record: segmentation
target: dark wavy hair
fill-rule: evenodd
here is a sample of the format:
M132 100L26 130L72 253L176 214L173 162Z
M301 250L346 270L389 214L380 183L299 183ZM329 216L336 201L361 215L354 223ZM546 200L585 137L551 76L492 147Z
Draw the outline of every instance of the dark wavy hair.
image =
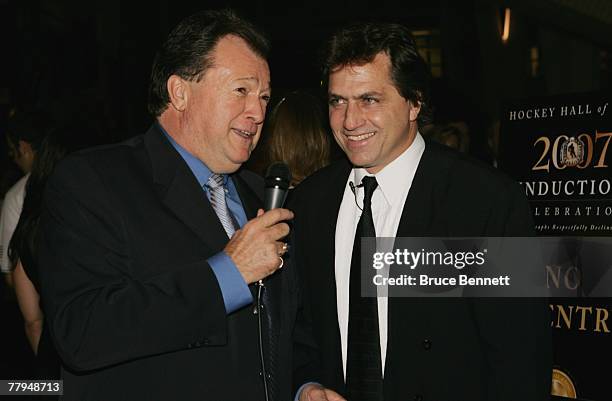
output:
M38 110L33 110L23 111L19 110L7 121L6 135L13 146L17 147L20 140L30 144L32 150L37 151L41 144L45 136L49 131L49 127L52 126L50 116L45 112Z
M31 174L26 184L24 202L18 223L10 241L8 254L13 267L20 259L24 268L34 285L38 288L36 277L32 277L29 273L36 269L37 249L36 243L39 221L43 206L43 195L46 183L58 163L68 154L84 148L99 144L101 136L92 128L85 128L81 123L71 123L51 130L44 138L41 143L34 162Z
M178 24L170 34L156 55L153 64L149 89L148 112L154 116L159 116L166 109L169 102L169 97L166 86L170 75L176 75L186 80L198 82L203 76L207 68L214 64L211 54L219 40L228 35L234 35L243 39L253 52L266 60L269 52L269 42L264 33L259 30L251 23L243 19L230 10L217 10L200 12L186 18Z
M384 53L389 56L391 64L391 78L400 95L414 104L420 103L421 107L418 119L419 124L423 125L431 121L432 113L430 106L430 74L428 66L420 55L415 42L409 29L401 24L391 23L377 23L371 22L353 24L346 26L335 33L327 43L322 53L322 78L326 90L330 73L345 66L352 65L361 65L369 63L380 53Z

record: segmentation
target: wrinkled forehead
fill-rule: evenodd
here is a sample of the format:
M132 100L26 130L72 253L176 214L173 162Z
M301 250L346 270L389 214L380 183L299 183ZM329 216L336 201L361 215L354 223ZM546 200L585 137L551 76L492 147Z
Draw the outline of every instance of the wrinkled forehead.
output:
M345 64L337 67L330 71L328 86L328 91L333 92L339 87L346 86L366 86L370 85L374 87L393 84L389 59L385 54L380 54L375 57L369 62L364 62Z
M353 57L347 59L341 60L337 63L328 67L327 70L328 76L332 74L337 71L347 68L362 66L372 63L376 63L381 61L385 61L390 68L391 64L391 59L387 51L384 50L377 53Z

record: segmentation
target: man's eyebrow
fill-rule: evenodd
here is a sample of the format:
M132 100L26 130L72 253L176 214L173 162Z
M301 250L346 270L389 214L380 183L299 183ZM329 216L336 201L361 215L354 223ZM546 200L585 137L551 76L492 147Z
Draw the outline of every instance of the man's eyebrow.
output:
M234 79L237 81L242 81L246 80L251 81L255 81L259 80L255 77L253 76L250 76L246 77L242 77Z
M245 77L237 78L233 81L250 81L259 82L259 81L256 77L251 76L249 77ZM267 91L267 92L271 92L271 82L268 82L266 87L262 90L262 92Z
M381 97L383 93L376 91L369 91L351 97L351 98L356 99L362 99L370 97ZM333 98L346 100L347 98L344 96L332 93L329 93L328 96L329 98Z
M331 98L340 99L345 99L343 100L347 99L343 96L333 93L328 93L328 97Z
M382 95L382 93L377 91L369 91L367 92L366 92L356 96L355 98L360 99L362 99L370 97L381 97Z

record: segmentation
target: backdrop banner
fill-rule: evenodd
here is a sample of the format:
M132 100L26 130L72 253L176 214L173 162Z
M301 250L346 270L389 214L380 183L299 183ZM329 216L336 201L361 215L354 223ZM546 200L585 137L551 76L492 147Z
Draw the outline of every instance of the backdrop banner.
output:
M554 344L553 394L561 399L579 399L601 401L612 399L610 384L610 356L612 352L612 337L611 298L598 298L588 297L596 280L586 280L587 276L601 278L612 271L609 261L601 257L596 249L586 252L581 247L580 237L612 237L612 156L607 155L612 152L612 95L600 93L582 93L508 101L504 105L500 122L500 144L499 167L518 181L529 199L538 235L565 237L566 244L547 267L551 278L547 283L577 293L575 298L554 298L550 300L551 320Z

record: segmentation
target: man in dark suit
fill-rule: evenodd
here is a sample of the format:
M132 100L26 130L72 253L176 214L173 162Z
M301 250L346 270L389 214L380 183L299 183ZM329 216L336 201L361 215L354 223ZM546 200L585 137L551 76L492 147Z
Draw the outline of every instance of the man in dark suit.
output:
M547 400L550 394L551 368L550 322L545 300L509 299L362 297L360 291L359 239L365 236L392 237L423 237L532 236L533 230L529 207L518 185L499 173L451 150L423 140L417 126L428 114L428 69L418 52L408 29L397 24L359 24L341 30L330 39L325 58L330 124L336 140L348 157L310 176L295 190L290 207L296 215L293 228L294 258L301 279L303 304L299 319L312 329L313 341L296 341L296 355L302 355L295 371L295 384L305 383L299 394L302 400L337 400L340 394L350 401L376 400L394 401L417 400L448 401L519 400Z
M290 210L278 209L264 213L260 208L264 181L255 175L239 169L258 142L270 93L270 77L266 57L269 42L250 24L228 11L198 13L182 21L172 32L155 58L151 80L149 109L157 120L145 134L120 144L89 150L73 155L60 164L48 184L40 238L40 272L43 302L48 324L63 361L64 396L65 400L281 400L289 397L290 335L294 306L289 295L291 278L278 271L287 245L280 241L289 233ZM253 285L264 278L263 285Z

